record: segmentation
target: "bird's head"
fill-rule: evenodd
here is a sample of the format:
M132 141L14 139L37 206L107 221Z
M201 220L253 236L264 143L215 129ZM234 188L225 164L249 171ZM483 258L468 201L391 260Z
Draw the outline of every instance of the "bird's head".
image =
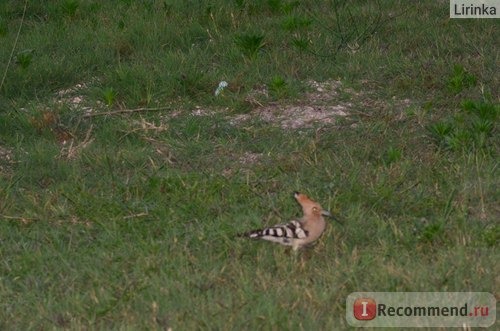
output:
M309 217L314 216L314 217L331 216L330 212L327 211L322 209L322 208L319 204L312 200L306 195L298 192L294 192L294 197L301 206L305 217Z

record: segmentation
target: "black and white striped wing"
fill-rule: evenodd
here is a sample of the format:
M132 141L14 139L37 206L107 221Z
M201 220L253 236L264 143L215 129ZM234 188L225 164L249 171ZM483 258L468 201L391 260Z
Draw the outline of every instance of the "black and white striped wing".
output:
M305 239L308 235L308 233L302 226L298 221L293 220L289 223L258 230L256 230L246 233L245 236L254 239L261 239L279 243L285 245L292 245L293 241L299 239Z

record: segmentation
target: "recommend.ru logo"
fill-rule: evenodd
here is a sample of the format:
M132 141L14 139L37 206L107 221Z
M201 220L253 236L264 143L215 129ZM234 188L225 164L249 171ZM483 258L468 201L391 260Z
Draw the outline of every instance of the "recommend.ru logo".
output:
M484 292L355 292L348 296L346 302L346 319L351 326L360 327L487 327L493 325L496 319L496 299L492 294Z

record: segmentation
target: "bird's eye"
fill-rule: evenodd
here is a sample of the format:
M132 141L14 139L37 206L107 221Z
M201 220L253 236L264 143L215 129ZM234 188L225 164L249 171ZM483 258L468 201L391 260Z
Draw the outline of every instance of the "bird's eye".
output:
M313 212L317 212L318 210L318 208L317 207L313 207L312 211L313 209Z

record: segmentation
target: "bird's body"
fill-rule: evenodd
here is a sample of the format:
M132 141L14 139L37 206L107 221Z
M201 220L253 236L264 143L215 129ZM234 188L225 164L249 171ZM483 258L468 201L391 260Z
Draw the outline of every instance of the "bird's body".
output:
M329 216L328 212L322 209L320 205L310 199L305 195L295 191L294 197L301 206L303 211L303 217L297 220L293 220L288 223L251 231L241 235L253 239L260 239L269 241L292 247L295 250L310 244L317 240L325 230L326 224L324 216Z

